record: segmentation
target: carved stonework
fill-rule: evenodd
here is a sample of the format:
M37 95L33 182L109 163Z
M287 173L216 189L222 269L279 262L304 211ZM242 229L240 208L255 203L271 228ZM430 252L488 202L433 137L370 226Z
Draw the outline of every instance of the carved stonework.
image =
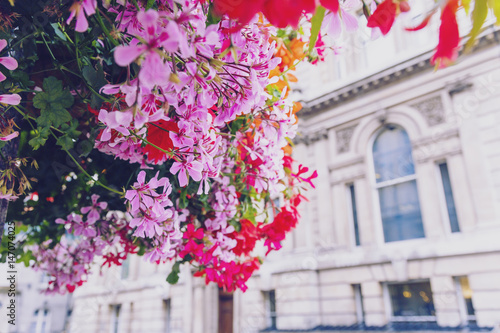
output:
M445 122L445 113L443 104L440 96L436 96L418 103L413 104L411 106L419 111L423 115L427 122L429 126L433 126Z
M356 125L341 129L336 131L336 137L337 145L336 143L337 153L343 153L348 151L350 143L354 130L356 126L354 126Z
M298 135L293 139L293 143L296 145L302 143L306 145L310 145L312 143L328 138L328 131L326 130L321 130L314 133L302 135Z

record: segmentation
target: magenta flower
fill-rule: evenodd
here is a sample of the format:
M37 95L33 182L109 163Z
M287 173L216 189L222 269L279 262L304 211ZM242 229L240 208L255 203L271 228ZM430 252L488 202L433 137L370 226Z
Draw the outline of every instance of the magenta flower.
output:
M92 202L92 206L88 206L84 207L81 208L81 212L82 214L86 214L88 213L87 219L87 223L92 224L96 222L100 217L100 211L106 209L108 205L106 202L97 202L100 196L94 193L91 197Z
M66 23L70 24L72 20L76 17L76 23L75 30L78 32L86 32L89 26L86 16L89 16L95 14L97 6L97 0L81 0L74 2L70 9L71 13Z

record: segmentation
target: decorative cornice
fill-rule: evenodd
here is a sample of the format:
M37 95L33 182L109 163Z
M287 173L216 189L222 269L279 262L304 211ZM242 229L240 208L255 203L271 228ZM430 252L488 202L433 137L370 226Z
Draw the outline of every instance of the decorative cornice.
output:
M309 145L315 142L328 138L328 131L326 130L321 130L319 131L314 133L306 134L300 136L296 136L293 140L294 145L295 144L304 143L305 145Z
M303 108L299 114L299 117L306 118L310 117L360 96L379 89L388 85L416 75L432 68L430 61L433 51L419 55L382 71L350 84L307 102L302 102ZM496 30L485 34L479 38L472 52L476 52L490 45L497 44L500 37L500 30ZM457 93L452 90L450 94Z

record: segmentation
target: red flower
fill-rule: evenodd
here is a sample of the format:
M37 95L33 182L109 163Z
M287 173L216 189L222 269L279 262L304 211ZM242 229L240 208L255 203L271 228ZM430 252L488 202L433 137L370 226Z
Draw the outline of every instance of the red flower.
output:
M265 0L213 0L214 9L216 14L221 16L225 14L232 19L237 19L241 26L245 25L261 10Z
M441 18L441 22L439 34L439 42L436 51L431 60L431 64L437 64L440 68L445 67L456 60L458 56L459 43L460 39L459 34L459 30L456 18L456 14L459 5L457 0L450 0L442 10Z
M300 18L303 12L308 13L313 12L316 6L314 0L267 0L264 4L262 11L271 24L280 28L284 28L290 25L294 27L297 27Z
M257 227L250 221L246 219L242 219L240 222L241 226L241 230L238 232L235 231L227 236L237 241L237 245L233 248L233 252L237 255L248 255L255 248L256 242L259 238Z
M394 0L385 0L384 2L380 3L373 14L369 17L367 26L371 28L379 27L383 35L386 35L390 30L395 20L397 12L397 8L398 8L397 4L392 1Z
M147 141L157 146L166 151L171 151L174 147L173 143L170 137L169 132L173 132L178 133L179 129L177 125L174 121L168 121L160 120L160 121L148 124L148 128ZM144 149L144 151L148 156L148 160L157 163L166 160L166 154L160 150L148 144Z
M281 247L281 241L285 239L286 233L292 230L291 229L295 227L297 223L300 216L295 208L288 209L289 208L284 207L281 212L277 214L273 222L265 225L261 224L259 226L261 236L266 238L265 244L268 248L266 255L273 250L279 250Z
M309 170L309 168L308 167L304 167L301 163L301 165L299 165L299 169L297 173L296 174L292 174L292 176L296 178L302 182L306 182L312 186L314 189L315 187L314 185L311 180L317 178L318 175L316 170L308 177L302 177L301 175L308 172Z
M333 12L333 13L337 13L339 10L339 1L337 0L320 0L321 5L327 9Z

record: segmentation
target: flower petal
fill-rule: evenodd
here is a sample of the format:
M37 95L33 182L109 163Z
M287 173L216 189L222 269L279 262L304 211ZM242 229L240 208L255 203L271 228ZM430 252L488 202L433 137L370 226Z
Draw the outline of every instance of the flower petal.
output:
M7 45L7 41L5 40L0 40L0 51L2 51Z
M8 95L4 94L5 95L0 95L0 103L12 105L16 105L20 104L21 99L20 95L16 94L12 94Z
M114 56L116 64L120 66L125 67L130 64L134 61L145 51L146 47L145 46L129 45L124 46L117 46L114 52Z
M14 70L18 67L18 63L15 58L9 57L3 57L1 58L0 59L0 64L1 64L5 67L10 70Z

